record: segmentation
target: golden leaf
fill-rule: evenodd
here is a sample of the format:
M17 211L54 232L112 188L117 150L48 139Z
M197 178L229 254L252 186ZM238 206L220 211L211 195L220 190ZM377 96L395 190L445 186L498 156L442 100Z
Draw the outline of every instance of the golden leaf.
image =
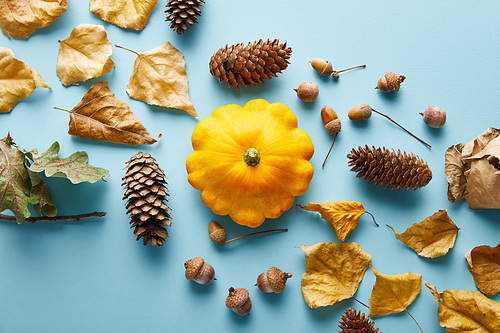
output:
M302 280L301 287L305 302L312 308L336 304L342 300L353 297L371 261L371 256L363 250L359 244L355 243L332 243L320 243L310 246L302 246L301 248L305 253L305 272L302 276Z
M410 273L391 275L386 275L381 273L372 266L370 266L376 277L376 281L373 287L370 299L370 316L375 317L405 311L408 306L412 303L421 291L421 275L419 274Z
M137 30L141 30L145 27L149 20L150 15L158 0L90 0L90 11L103 20L123 28L128 28Z
M425 281L423 282L430 290L436 300L439 304L437 314L440 326L447 328L447 332L478 332L476 333L500 332L500 304L488 298L479 292L474 292L466 290L445 290L442 294L438 293L436 287Z
M476 247L467 253L465 255L468 265L470 271L473 276L476 285L481 292L488 295L496 295L500 290L500 243L496 247L492 247L485 245Z
M397 239L414 250L419 256L430 258L435 258L446 254L450 248L452 248L459 230L460 230L447 215L447 210L440 210L427 218L425 218L422 222L412 224L404 233L398 234L392 227L388 225L393 231Z
M60 43L57 66L57 74L63 85L67 86L88 80L110 72L114 64L110 57L112 53L112 44L108 39L103 26L88 24L81 24L72 30L71 35Z
M360 216L366 213L371 214L366 211L360 202L350 201L345 200L343 201L334 201L322 203L310 203L306 206L297 205L299 208L310 211L315 211L320 213L323 219L327 220L335 229L337 236L340 241L344 241L348 234L356 228Z
M89 139L117 143L122 143L131 145L144 144L151 144L157 142L143 126L139 120L131 111L124 101L119 100L112 94L106 81L100 81L89 89L80 102L70 111L69 134Z
M6 113L11 111L18 102L28 96L38 87L52 88L46 84L38 73L25 63L14 58L14 53L10 48L0 47L0 113Z
M46 27L67 10L68 0L4 0L0 2L0 27L3 33L10 39L11 37L17 39L29 37L36 29Z
M121 47L138 55L134 64L134 69L129 81L127 88L127 92L131 98L142 101L152 105L156 105L169 108L175 108L184 110L197 119L197 114L190 100L188 92L188 82L185 69L185 63L183 54L179 51L170 43L166 42L151 50L140 54L134 51Z

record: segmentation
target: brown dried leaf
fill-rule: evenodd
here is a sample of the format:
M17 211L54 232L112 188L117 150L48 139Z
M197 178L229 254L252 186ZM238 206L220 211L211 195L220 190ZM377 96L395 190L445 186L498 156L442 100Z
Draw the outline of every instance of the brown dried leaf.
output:
M89 89L80 102L70 111L69 134L89 139L117 143L122 143L131 145L144 144L152 144L158 141L153 139L136 116L132 112L125 102L117 99L110 91L107 81L101 81Z
M11 37L17 39L29 37L36 29L46 27L67 10L68 0L4 0L0 2L0 27L3 33L10 39Z
M38 87L52 88L46 84L38 73L25 63L14 58L14 53L10 48L0 47L0 113L6 113L11 111L18 102L28 96Z
M108 39L103 26L88 24L80 24L72 30L71 35L60 43L57 66L57 74L63 85L67 86L88 80L110 72L114 65L110 57L112 53L112 44Z
M438 293L436 287L425 281L423 282L430 290L436 300L439 304L437 314L440 326L447 328L447 332L482 332L487 333L500 332L500 304L486 297L481 292L474 292L466 290L445 290L442 294Z
M449 249L453 247L459 229L447 215L447 210L439 210L439 211L428 217L421 222L412 224L404 233L399 234L390 226L389 226L393 231L397 239L414 250L419 256L430 258L435 258L446 254Z
M142 101L152 105L156 105L169 108L174 108L184 110L197 119L197 114L191 102L188 92L188 81L185 69L185 62L183 54L179 51L170 43L166 42L151 50L137 55L134 65L134 69L129 81L127 88L127 92L131 98Z
M488 295L496 295L500 290L500 243L496 247L492 247L485 245L476 247L465 254L470 272L473 276L476 285L481 292Z
M310 246L302 246L301 248L305 253L305 272L302 276L302 280L301 287L305 302L312 308L336 304L342 300L353 297L371 261L371 256L363 250L359 244L355 243L335 243L320 243Z
M466 194L466 180L465 176L466 164L462 161L462 157L461 153L463 149L464 144L460 144L455 146L448 148L445 154L445 170L446 176L448 183L448 200L453 203L458 202L464 198Z
M111 23L120 27L138 30L141 30L145 27L149 20L150 15L158 0L90 0L90 11L103 20Z

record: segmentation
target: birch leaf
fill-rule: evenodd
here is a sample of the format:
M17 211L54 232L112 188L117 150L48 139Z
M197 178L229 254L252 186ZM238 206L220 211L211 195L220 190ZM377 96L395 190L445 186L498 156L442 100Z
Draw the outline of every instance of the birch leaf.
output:
M474 292L466 290L446 290L442 293L438 293L436 287L424 281L424 284L429 288L431 293L439 304L437 314L440 326L447 328L447 332L464 332L489 333L500 332L500 304L488 298L479 292Z
M487 245L484 245L473 248L472 250L465 254L467 261L469 270L473 277L476 285L481 292L488 295L496 295L500 290L500 243L495 247L491 247Z
M302 280L301 287L305 302L312 308L336 304L342 300L353 297L371 261L371 256L363 250L359 244L355 243L335 243L320 243L310 246L302 246L301 248L305 253L305 272L302 276Z
M137 30L141 30L145 27L149 20L150 15L158 0L90 0L89 8L91 12L103 20L123 28L127 28Z
M459 229L448 216L446 210L441 210L426 218L422 222L412 224L404 233L398 234L395 229L388 225L393 231L397 239L414 250L419 256L430 258L435 258L446 254L449 249L453 247Z
M131 145L144 144L152 144L157 142L144 127L137 117L132 112L125 102L117 99L110 90L107 81L102 81L92 86L85 94L81 101L70 111L69 134L89 139L117 143L122 143Z
M145 102L152 105L156 105L169 108L174 108L183 110L196 118L198 117L188 93L188 81L185 69L185 62L183 54L179 51L170 43L166 42L151 50L140 54L134 51L126 49L138 54L134 64L134 68L127 87L127 92L131 98Z
M3 33L10 39L11 37L17 39L29 37L36 29L46 27L67 10L68 0L4 0L0 2L0 27Z
M11 111L18 102L27 97L38 87L52 88L44 82L38 73L25 63L14 58L14 53L10 48L0 47L0 113L6 113Z
M112 44L108 39L103 26L88 24L81 24L73 29L69 37L60 42L57 66L56 72L63 85L67 86L88 80L105 74L111 71L114 66L114 62L110 59L112 52Z

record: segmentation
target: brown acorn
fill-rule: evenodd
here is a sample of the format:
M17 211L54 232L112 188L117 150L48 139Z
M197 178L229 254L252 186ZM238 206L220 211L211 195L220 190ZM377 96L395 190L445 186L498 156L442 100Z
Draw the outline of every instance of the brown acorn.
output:
M210 264L206 263L202 257L196 257L186 261L184 264L186 270L185 275L188 280L192 280L200 284L206 285L210 283L214 280L215 274L215 270Z
M311 60L310 62L315 71L319 73L320 75L325 76L331 75L333 72L333 67L332 63L327 60L326 60L318 58Z
M266 293L280 293L284 290L287 279L292 277L292 273L285 273L278 268L273 266L268 269L267 271L260 274L257 279L257 285L260 290Z
M321 110L321 115L322 121L326 130L330 134L335 135L331 146L328 152L322 165L323 168L336 140L337 136L341 129L341 124L340 120L334 109L328 106L324 106Z
M360 103L360 104L351 109L348 113L348 116L351 120L355 121L366 120L370 118L372 114L372 109L369 104L365 103Z
M247 289L243 288L239 288L235 289L232 287L228 288L229 294L226 299L226 307L232 309L236 314L240 315L244 315L249 313L251 309L252 305L251 301L249 297L249 293Z
M225 229L217 222L213 220L211 220L208 225L208 230L210 239L215 243L220 244L220 243L224 243L226 239L226 234L227 236Z
M394 73L390 71L388 71L383 77L378 80L377 85L374 89L378 89L383 92L397 92L400 88L400 84L404 81L406 77L403 75L399 75Z

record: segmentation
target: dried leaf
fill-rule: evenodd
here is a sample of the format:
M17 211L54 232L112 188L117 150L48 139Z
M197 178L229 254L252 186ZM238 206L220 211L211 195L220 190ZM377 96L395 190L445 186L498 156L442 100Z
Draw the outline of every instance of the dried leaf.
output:
M348 234L356 228L360 216L367 212L360 202L350 201L344 200L346 201L334 201L322 203L310 203L306 206L297 205L299 208L310 211L315 211L321 213L322 218L328 221L335 229L337 236L340 241L344 241Z
M468 264L469 270L473 276L476 285L481 292L488 295L496 295L500 290L500 243L496 247L492 247L485 245L479 246L474 248L465 255Z
M381 273L372 266L370 266L376 277L376 281L373 287L370 299L370 311L369 313L371 317L381 316L389 314L403 312L412 303L421 291L421 275L419 274L410 273L391 275L386 275Z
M90 11L103 20L111 23L120 27L138 30L141 30L145 27L149 20L150 15L158 0L90 0Z
M461 144L448 148L445 154L445 170L446 176L448 183L448 200L453 203L458 202L464 198L466 193L466 183L465 172L466 166L462 159L461 153L463 149L464 144Z
M70 111L69 134L89 139L117 143L122 143L131 145L144 144L152 144L157 142L144 127L137 117L132 112L125 102L117 99L110 91L107 81L100 81L89 89L80 102Z
M0 113L10 112L18 102L28 96L38 87L52 88L44 82L38 73L25 63L14 58L14 53L10 48L0 47Z
M438 293L436 287L425 281L423 282L430 290L436 300L439 304L437 314L440 326L447 328L447 332L479 332L489 333L500 332L500 304L486 297L479 292L474 292L466 290L445 290L442 294Z
M38 216L42 216L44 214L47 216L52 217L57 215L57 210L52 199L51 195L46 183L40 175L27 169L28 171L31 182L32 187L29 201L33 206L35 211Z
M152 105L156 105L169 108L182 109L197 119L198 116L191 102L188 92L188 82L185 69L185 62L183 54L179 51L170 43L166 42L151 50L137 55L134 65L134 69L129 81L127 88L127 92L131 98L142 101Z
M46 27L67 10L68 0L4 0L0 2L0 27L3 33L10 39L11 37L16 39L29 37L36 29Z
M355 243L335 243L320 243L310 246L302 246L301 248L305 253L305 272L302 276L303 280L301 284L301 287L305 302L312 308L336 304L342 300L353 297L371 261L371 256L363 250L359 244Z
M57 74L63 85L67 86L106 74L114 67L114 63L110 58L112 51L112 44L108 39L103 26L88 24L81 24L73 29L69 37L60 42L57 66Z

